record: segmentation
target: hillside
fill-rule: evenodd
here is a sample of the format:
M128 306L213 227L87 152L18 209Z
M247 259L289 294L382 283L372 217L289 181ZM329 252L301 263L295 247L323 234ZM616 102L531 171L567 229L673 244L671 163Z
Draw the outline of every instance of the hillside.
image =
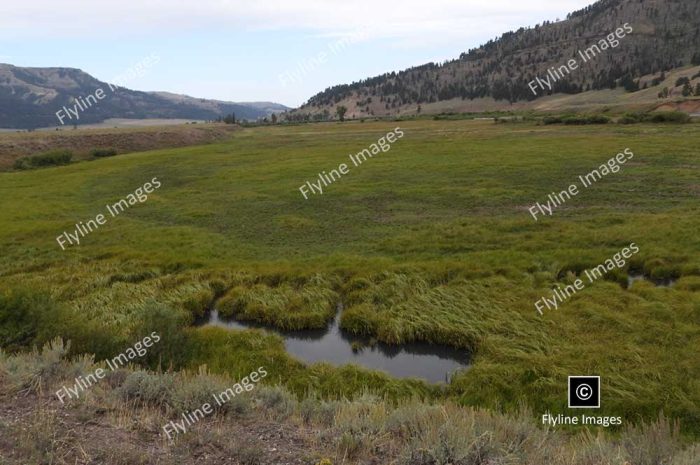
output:
M651 88L643 103L649 105L662 104L671 99L682 97L682 86L668 78L669 71L700 64L700 3L692 1L660 0L602 0L586 8L569 14L566 20L554 23L546 23L505 33L498 39L461 54L459 58L442 64L430 63L403 71L388 73L361 81L332 87L310 98L290 119L323 118L334 115L336 106L343 105L348 108L347 117L413 114L418 112L435 113L443 111L482 111L515 108L536 108L538 100L549 95L564 96L591 92L592 100L600 99L600 94L607 96L606 104L627 104L624 95ZM688 73L688 77L694 93L700 80L700 73ZM569 69L567 65L571 59L576 60L575 66ZM618 90L614 95L606 94L609 90Z
M120 87L113 87L80 70L71 68L24 68L0 63L0 128L27 129L59 125L56 113L64 107L74 108L76 98L84 101L88 95L94 95L99 88L103 90L105 97L79 114L78 124L98 123L110 118L129 118L136 119L155 118L212 119L232 113L236 114L237 118L253 120L267 116L274 111L285 111L287 107L273 103L238 103L203 99L163 92L142 92ZM65 123L72 125L77 120L65 117Z

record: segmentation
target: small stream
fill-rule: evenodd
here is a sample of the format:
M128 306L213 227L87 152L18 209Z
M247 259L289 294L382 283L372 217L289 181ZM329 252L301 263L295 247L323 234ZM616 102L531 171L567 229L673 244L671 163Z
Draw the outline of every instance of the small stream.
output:
M432 383L449 382L453 373L458 370L468 368L470 361L469 353L465 350L459 350L448 347L423 343L412 343L400 345L391 345L380 343L369 346L369 339L349 334L339 327L339 312L326 329L293 331L283 331L267 326L255 323L221 319L217 310L212 310L206 324L232 329L241 330L253 328L264 329L280 335L284 338L286 350L291 355L307 363L326 362L336 366L352 363L370 369L383 371L397 378L419 378ZM359 350L353 350L353 343L363 345Z

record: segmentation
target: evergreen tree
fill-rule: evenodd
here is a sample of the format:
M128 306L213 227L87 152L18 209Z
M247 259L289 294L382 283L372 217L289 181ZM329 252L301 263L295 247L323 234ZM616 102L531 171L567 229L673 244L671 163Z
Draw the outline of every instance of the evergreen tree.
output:
M686 82L683 87L682 91L682 95L685 97L692 96L693 94L693 90L689 82Z
M627 74L621 79L620 83L624 88L627 92L635 92L639 90L640 89L638 81L635 81L631 75Z

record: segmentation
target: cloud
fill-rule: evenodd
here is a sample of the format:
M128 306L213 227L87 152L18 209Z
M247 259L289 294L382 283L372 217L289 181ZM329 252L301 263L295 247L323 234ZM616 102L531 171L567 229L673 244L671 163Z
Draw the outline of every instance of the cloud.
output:
M200 0L193 2L180 2L169 0L121 0L117 2L96 2L92 0L25 0L3 0L0 10L0 36L15 39L40 36L94 39L115 36L171 35L190 30L221 28L235 28L239 30L301 30L320 35L342 36L364 28L368 31L367 40L382 38L406 40L418 45L425 40L445 42L482 36L493 31L501 32L519 26L532 25L545 19L552 19L585 6L591 0L534 0L526 2L514 2L510 0L361 0Z

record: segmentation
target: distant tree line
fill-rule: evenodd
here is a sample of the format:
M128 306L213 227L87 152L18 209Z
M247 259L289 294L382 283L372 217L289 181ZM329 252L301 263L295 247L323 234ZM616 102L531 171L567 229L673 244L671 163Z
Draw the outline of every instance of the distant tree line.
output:
M235 124L236 122L236 117L235 113L231 113L224 116L220 116L215 120L218 122L222 122L226 124Z

